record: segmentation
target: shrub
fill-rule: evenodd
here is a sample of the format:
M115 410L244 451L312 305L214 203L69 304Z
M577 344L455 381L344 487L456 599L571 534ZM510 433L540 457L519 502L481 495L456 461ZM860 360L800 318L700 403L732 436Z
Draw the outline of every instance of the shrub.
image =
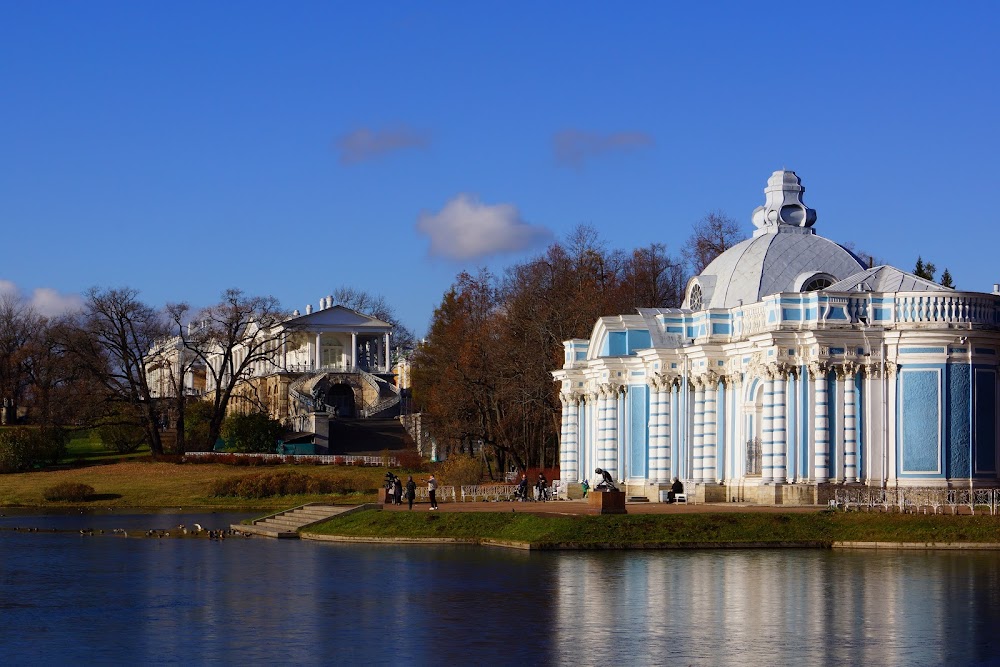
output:
M43 491L43 498L48 501L63 501L78 502L87 500L95 494L94 488L86 484L68 482L64 482L47 488Z
M234 451L242 453L274 453L283 429L280 422L272 419L266 414L258 412L245 415L235 414L227 416L222 426L221 435L228 447Z
M185 448L189 451L212 451L214 443L209 443L208 438L210 422L213 412L213 404L206 400L191 399L186 402L184 414L184 426Z
M424 463L418 452L412 449L408 449L400 452L395 453L396 458L400 467L407 470L420 471L424 470Z
M104 448L121 454L134 453L146 441L145 432L142 427L132 424L113 424L101 426L97 431Z
M440 471L441 483L454 486L477 485L483 479L484 466L481 458L467 456L459 454L451 455L442 465Z
M15 427L0 430L0 473L18 472L32 469L37 466L54 465L65 455L68 434L61 428L43 428Z
M209 493L213 496L223 496L247 499L258 499L276 496L310 494L344 494L358 490L350 479L336 476L326 477L317 477L293 471L265 472L215 481Z

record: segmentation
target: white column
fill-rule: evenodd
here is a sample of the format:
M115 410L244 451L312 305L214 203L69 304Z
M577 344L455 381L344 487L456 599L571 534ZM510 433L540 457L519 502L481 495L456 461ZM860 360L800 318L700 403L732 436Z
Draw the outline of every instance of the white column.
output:
M357 333L352 331L351 336L351 345L350 358L348 362L348 367L350 368L357 367Z
M619 394L617 387L613 387L611 393L607 401L607 417L606 430L607 438L605 444L607 450L608 460L608 465L606 469L611 473L612 477L616 481L620 479L622 473L619 469L619 442L618 438L619 420Z
M856 397L855 368L853 364L848 363L843 366L842 372L844 387L844 483L857 482L857 465L858 435L856 409Z
M669 398L668 431L670 435L670 449L671 453L670 468L670 477L681 477L680 464L682 459L682 455L680 446L681 442L680 434L680 424L683 418L679 413L680 399L680 386L677 382L671 386Z
M314 368L317 370L322 366L321 361L321 333L317 333L315 341L315 364Z
M828 482L830 477L830 437L828 411L827 365L819 363L811 363L809 369L810 376L814 383L813 399L814 403L814 429L815 435L814 478L815 482L820 483Z
M671 415L672 397L675 391L672 381L661 386L660 397L660 425L661 464L660 475L655 479L659 483L669 483L671 479L671 471L673 462L672 441L671 433L672 423Z
M767 483L772 482L774 478L773 471L773 425L774 385L773 372L769 369L766 373L764 381L761 432L762 445L761 470L761 481Z
M648 446L649 470L647 476L649 483L658 481L664 461L662 442L662 425L661 414L662 406L661 401L662 391L659 379L652 379L648 384L650 395L650 403L648 419L648 431L649 435Z
M702 480L706 483L714 483L717 479L717 422L718 418L717 407L717 377L713 375L705 377L702 447Z
M388 332L384 334L384 369L386 373L391 372L391 354L390 339L390 335Z
M787 445L786 410L786 371L778 368L773 387L773 407L772 470L773 482L777 484L787 483L787 467L786 463Z
M697 378L694 401L693 455L693 464L692 469L694 481L699 482L704 479L704 425L705 393L704 384L700 378Z

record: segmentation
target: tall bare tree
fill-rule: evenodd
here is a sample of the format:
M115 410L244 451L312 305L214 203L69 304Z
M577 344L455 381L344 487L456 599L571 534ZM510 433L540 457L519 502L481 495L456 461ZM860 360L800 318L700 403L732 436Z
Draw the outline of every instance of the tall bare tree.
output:
M169 314L183 347L191 353L191 363L201 362L205 365L212 409L207 432L208 445L214 444L218 438L231 400L239 392L253 393L257 390L251 379L260 371L267 371L275 364L280 353L280 335L275 326L289 317L272 296L249 296L237 289L227 289L218 303L200 311L189 319L190 307L186 304L175 304L168 307Z
M0 400L3 404L3 420L16 419L17 410L31 381L29 362L30 350L33 334L38 329L41 319L28 304L15 294L4 294L0 299Z
M737 222L722 211L713 211L694 224L692 234L688 239L682 249L682 254L688 265L693 275L698 275L707 267L709 263L725 251L746 238L745 234L741 231Z
M160 434L161 418L155 398L150 391L146 370L148 355L169 333L168 324L160 312L139 300L137 290L130 288L105 289L91 288L86 294L77 334L66 336L65 343L67 351L107 393L110 401L122 403L140 419L154 457L163 453Z

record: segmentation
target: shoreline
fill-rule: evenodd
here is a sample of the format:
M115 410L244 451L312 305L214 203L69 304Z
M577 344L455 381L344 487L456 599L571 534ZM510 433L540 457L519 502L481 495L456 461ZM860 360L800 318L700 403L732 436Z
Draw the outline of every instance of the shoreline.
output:
M369 537L315 534L304 531L299 536L304 540L350 544L420 545L433 546L449 544L459 546L478 546L526 551L626 551L685 550L764 549L892 550L963 551L1000 551L1000 543L951 542L947 543L834 541L772 542L727 542L633 543L625 544L603 543L534 543L486 538L410 537Z

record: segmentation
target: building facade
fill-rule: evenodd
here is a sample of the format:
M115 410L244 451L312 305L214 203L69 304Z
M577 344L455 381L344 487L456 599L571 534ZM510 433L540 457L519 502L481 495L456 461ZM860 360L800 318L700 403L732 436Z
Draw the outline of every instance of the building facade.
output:
M564 366L553 373L562 400L561 475L570 488L602 467L623 483L629 493L657 500L675 476L685 482L689 495L705 501L811 504L824 501L838 485L971 487L999 485L998 412L1000 408L1000 293L958 292L890 266L871 267L843 247L815 233L816 212L804 205L802 184L793 171L777 171L767 182L764 205L753 211L754 235L721 254L687 285L684 303L680 309L640 309L635 313L600 318L589 340L566 340Z

